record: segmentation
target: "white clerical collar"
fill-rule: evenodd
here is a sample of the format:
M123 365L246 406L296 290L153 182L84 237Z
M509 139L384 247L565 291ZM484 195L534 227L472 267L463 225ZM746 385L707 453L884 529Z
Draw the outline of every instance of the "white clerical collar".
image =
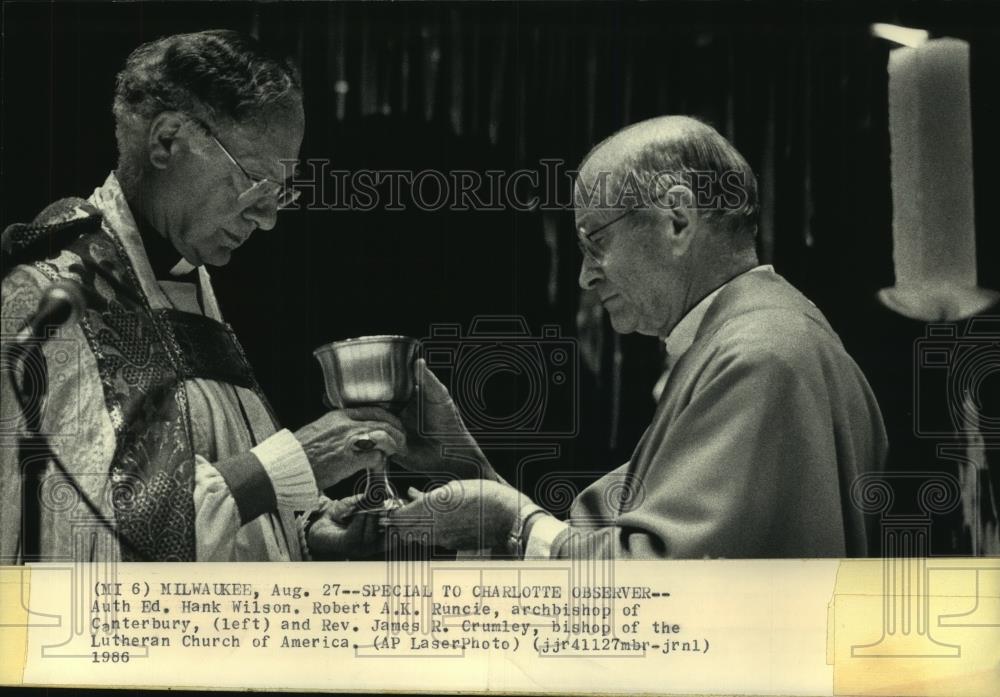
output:
M183 257L171 268L170 273L171 276L184 276L195 270L197 267L189 262Z
M734 280L746 274L762 271L774 273L773 265L759 265L731 279L705 297L688 312L674 328L668 337L664 339L665 346L672 362L676 361L693 343L704 316L719 293Z

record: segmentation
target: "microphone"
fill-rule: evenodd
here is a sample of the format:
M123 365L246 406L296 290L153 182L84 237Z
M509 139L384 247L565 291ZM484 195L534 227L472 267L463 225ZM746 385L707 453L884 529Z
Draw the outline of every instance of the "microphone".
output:
M34 314L25 326L10 342L12 348L36 341L44 342L50 338L51 330L72 322L76 322L82 314L84 306L84 299L78 284L72 281L62 280L45 289Z

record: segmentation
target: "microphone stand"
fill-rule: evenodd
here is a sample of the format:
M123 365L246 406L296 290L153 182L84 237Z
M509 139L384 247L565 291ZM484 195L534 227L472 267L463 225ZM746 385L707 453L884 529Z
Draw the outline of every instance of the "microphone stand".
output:
M22 481L22 554L24 562L42 561L40 536L41 520L41 478L47 461L56 459L41 429L41 414L48 386L47 366L39 342L33 342L9 348L4 366L10 371L11 382L24 422L24 432L19 434L17 444L18 460ZM17 380L17 366L30 363L36 370L25 370L21 385Z
M42 414L48 387L47 363L42 352L44 338L3 346L1 368L9 372L10 382L24 420L24 432L18 435L17 448L22 480L22 556L25 563L46 561L41 551L41 533L42 513L40 496L45 463L51 462L102 526L111 533L118 543L132 552L135 558L141 560L144 556L106 518L102 511L90 498L51 448L48 437L42 432ZM16 369L22 364L31 364L36 370L25 370L23 382L19 383Z

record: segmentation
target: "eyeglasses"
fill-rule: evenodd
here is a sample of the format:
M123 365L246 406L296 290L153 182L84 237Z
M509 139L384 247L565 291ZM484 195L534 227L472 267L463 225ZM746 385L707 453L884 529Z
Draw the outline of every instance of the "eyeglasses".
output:
M277 182L268 178L254 175L246 170L214 134L209 131L209 135L223 152L232 164L236 166L252 184L238 196L238 201L261 198L275 198L279 210L287 208L294 204L302 193L281 182Z
M606 250L604 249L600 239L595 239L593 237L626 217L637 210L633 207L593 230L588 231L585 226L580 226L576 229L578 233L577 238L578 245L583 255L593 263L599 265L603 263Z
M301 191L296 190L284 183L275 181L268 178L251 174L229 151L206 123L188 114L189 118L202 128L221 150L233 165L235 165L250 183L249 187L240 193L237 200L241 203L251 199L268 198L275 198L278 210L287 208L294 204L301 195Z

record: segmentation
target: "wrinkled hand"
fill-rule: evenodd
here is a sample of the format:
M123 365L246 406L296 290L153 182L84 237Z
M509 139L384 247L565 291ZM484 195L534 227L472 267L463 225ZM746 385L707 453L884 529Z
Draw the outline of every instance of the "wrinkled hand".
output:
M465 425L447 389L427 367L424 359L418 359L415 364L416 383L413 396L401 414L401 420L407 435L408 448L406 453L395 457L394 461L411 471L433 473L445 472L461 478L497 480L498 476Z
M385 552L385 536L376 514L359 513L357 506L363 494L337 500L324 499L322 507L323 516L314 522L308 531L307 545L312 556L317 559L343 561L374 556Z
M472 480L454 480L425 494L410 487L411 502L385 516L385 525L392 527L401 533L430 531L432 544L455 550L491 548L506 541L522 505L530 502L527 496L506 484L490 480L476 479Z
M318 487L322 490L361 470L382 468L388 456L404 453L406 449L406 438L400 420L384 409L373 407L333 410L295 432L295 437L299 440L314 471Z

